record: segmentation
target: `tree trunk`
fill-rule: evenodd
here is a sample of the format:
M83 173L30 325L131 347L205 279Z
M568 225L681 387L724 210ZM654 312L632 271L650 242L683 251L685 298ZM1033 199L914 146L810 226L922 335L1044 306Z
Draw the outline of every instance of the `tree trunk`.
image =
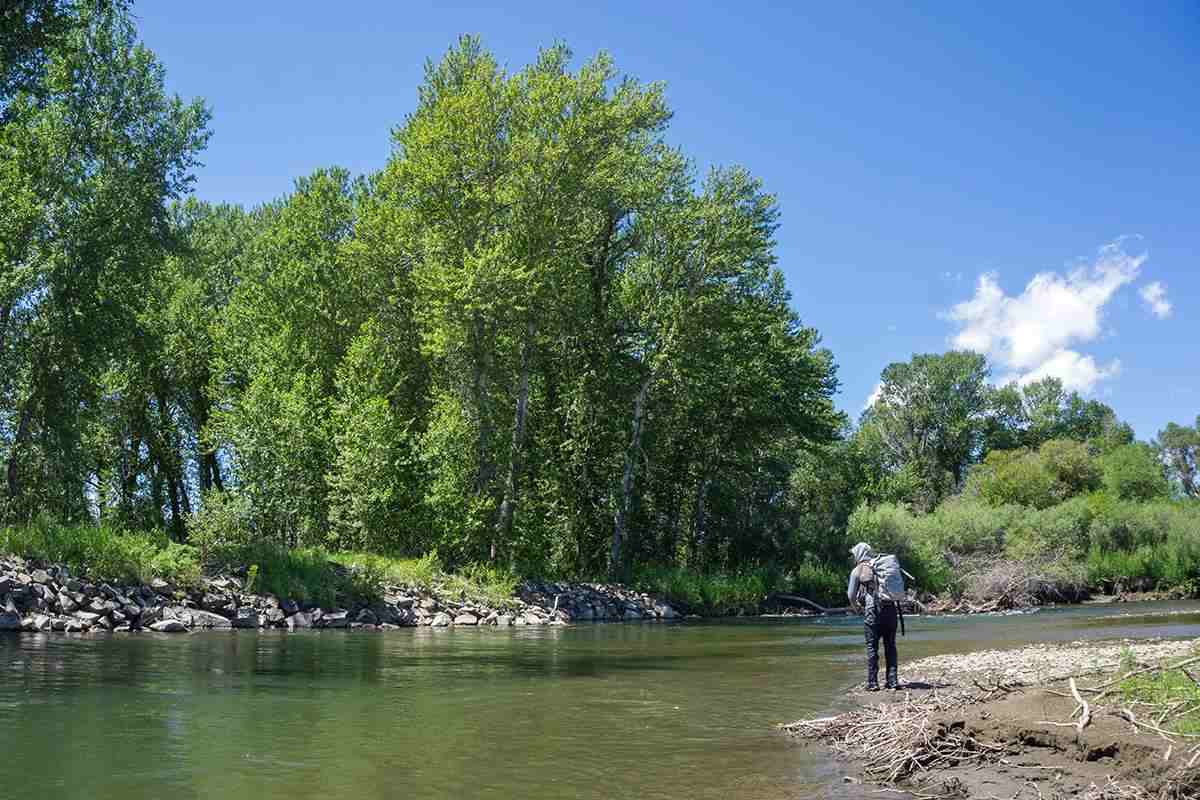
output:
M172 434L174 430L162 391L157 391L155 398L159 414L160 432L157 438L160 444L159 460L160 466L167 474L168 492L171 509L171 522L177 542L184 539L184 523L181 513L180 493L186 491L180 466L181 459Z
M652 380L652 374L648 374L644 379L635 398L630 440L625 455L621 494L615 515L610 554L609 570L613 578L617 576L621 562L623 545L626 535L627 518L632 501L636 461L640 449L645 407Z
M215 451L204 442L205 430L211 415L209 399L204 396L203 391L199 386L194 386L192 390L193 402L196 418L196 435L200 450L199 459L199 476L201 492L206 492L215 487L219 492L224 490L219 464Z
M7 464L7 473L8 495L11 504L18 498L20 491L20 484L18 472L18 456L22 446L28 442L34 400L34 396L29 396L22 408L17 429L13 441Z
M517 498L517 479L520 471L525 442L526 421L528 404L531 363L531 353L535 331L534 323L532 318L527 321L526 338L521 347L520 371L511 446L509 466L504 495L500 508L491 546L490 560L495 563L498 553L498 545L509 541Z
M706 516L706 499L711 480L707 475L703 475L697 487L694 504L692 533L691 538L691 558L693 567L699 569L702 564L703 549L705 542Z
M486 492L494 477L494 468L491 450L492 424L488 398L488 384L490 379L484 345L485 334L482 321L476 318L473 325L473 348L474 352L472 382L472 396L479 419L479 429L477 446L478 466L474 491L477 496Z

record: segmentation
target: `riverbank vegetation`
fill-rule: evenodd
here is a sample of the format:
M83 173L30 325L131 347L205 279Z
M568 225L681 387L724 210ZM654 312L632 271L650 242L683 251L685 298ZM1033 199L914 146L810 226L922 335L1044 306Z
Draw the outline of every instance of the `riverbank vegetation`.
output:
M901 554L920 592L1024 602L1069 599L1088 589L1198 587L1197 427L1169 424L1154 443L1138 443L1112 409L1047 380L995 387L985 358L970 352L918 355L884 369L878 398L856 423L835 408L836 362L787 290L775 260L776 200L756 178L738 166L699 171L667 138L670 115L662 86L625 77L604 53L578 65L565 47L549 47L518 71L505 70L476 38L465 38L429 64L413 109L396 108L392 149L366 177L331 166L297 178L292 192L259 208L204 203L187 196L209 131L209 108L166 93L163 68L138 41L128 1L38 0L0 18L7 50L0 81L0 447L4 548L83 567L184 580L202 570L238 567L275 593L343 591L344 575L408 574L501 595L520 577L623 579L707 613L746 610L773 591L840 605L847 546L860 538Z

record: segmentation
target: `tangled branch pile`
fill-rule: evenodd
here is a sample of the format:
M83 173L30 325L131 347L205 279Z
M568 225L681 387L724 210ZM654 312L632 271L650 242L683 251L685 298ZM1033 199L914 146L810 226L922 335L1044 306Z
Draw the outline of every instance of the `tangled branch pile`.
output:
M862 762L867 779L889 785L917 774L998 757L1004 750L1002 745L980 741L969 734L961 723L949 725L932 720L934 714L998 698L1012 689L1007 685L998 685L977 694L965 692L949 694L931 693L918 699L908 696L902 701L871 706L834 717L800 721L780 726L782 730L801 738L826 742L844 755Z
M1166 776L1156 791L1150 791L1140 786L1132 784L1121 784L1111 779L1102 787L1093 786L1090 790L1081 796L1078 800L1195 800L1200 797L1200 770L1182 768L1178 768Z
M1065 576L1060 569L1053 569L1054 562L1039 564L990 557L981 559L957 559L953 570L964 576L961 596L942 600L929 606L930 610L939 613L986 613L1028 608L1056 602L1073 602L1084 598L1087 594L1082 581Z

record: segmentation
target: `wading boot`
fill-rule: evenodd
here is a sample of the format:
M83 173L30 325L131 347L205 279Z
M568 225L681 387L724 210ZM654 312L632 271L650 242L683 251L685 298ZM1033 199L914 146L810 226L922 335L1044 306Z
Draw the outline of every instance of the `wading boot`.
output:
M896 690L900 689L898 680L897 671L894 667L887 670L885 685L885 688L889 690Z
M881 689L877 683L870 683L865 686L865 691L870 692L877 692Z

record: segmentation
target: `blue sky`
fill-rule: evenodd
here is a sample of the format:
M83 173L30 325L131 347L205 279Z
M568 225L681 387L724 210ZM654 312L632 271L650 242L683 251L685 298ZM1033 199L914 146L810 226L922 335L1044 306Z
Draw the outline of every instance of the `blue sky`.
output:
M414 3L141 3L136 9L143 38L164 62L172 91L205 98L214 111L213 135L195 190L202 199L254 205L288 192L295 177L334 163L362 173L382 167L390 151L390 131L412 108L426 58L439 56L463 33L478 33L504 64L519 69L549 42L565 41L581 59L607 49L621 70L642 80L664 80L675 115L668 137L703 165L740 163L760 177L780 201L779 259L801 317L821 331L840 366L840 406L857 415L887 363L965 343L989 353L997 379L1056 374L1115 407L1146 438L1170 421L1191 422L1200 411L1200 7L1192 2L1117 5L1104 3L928 4L793 4L740 2L719 10L696 3L611 4L523 3L506 8Z

